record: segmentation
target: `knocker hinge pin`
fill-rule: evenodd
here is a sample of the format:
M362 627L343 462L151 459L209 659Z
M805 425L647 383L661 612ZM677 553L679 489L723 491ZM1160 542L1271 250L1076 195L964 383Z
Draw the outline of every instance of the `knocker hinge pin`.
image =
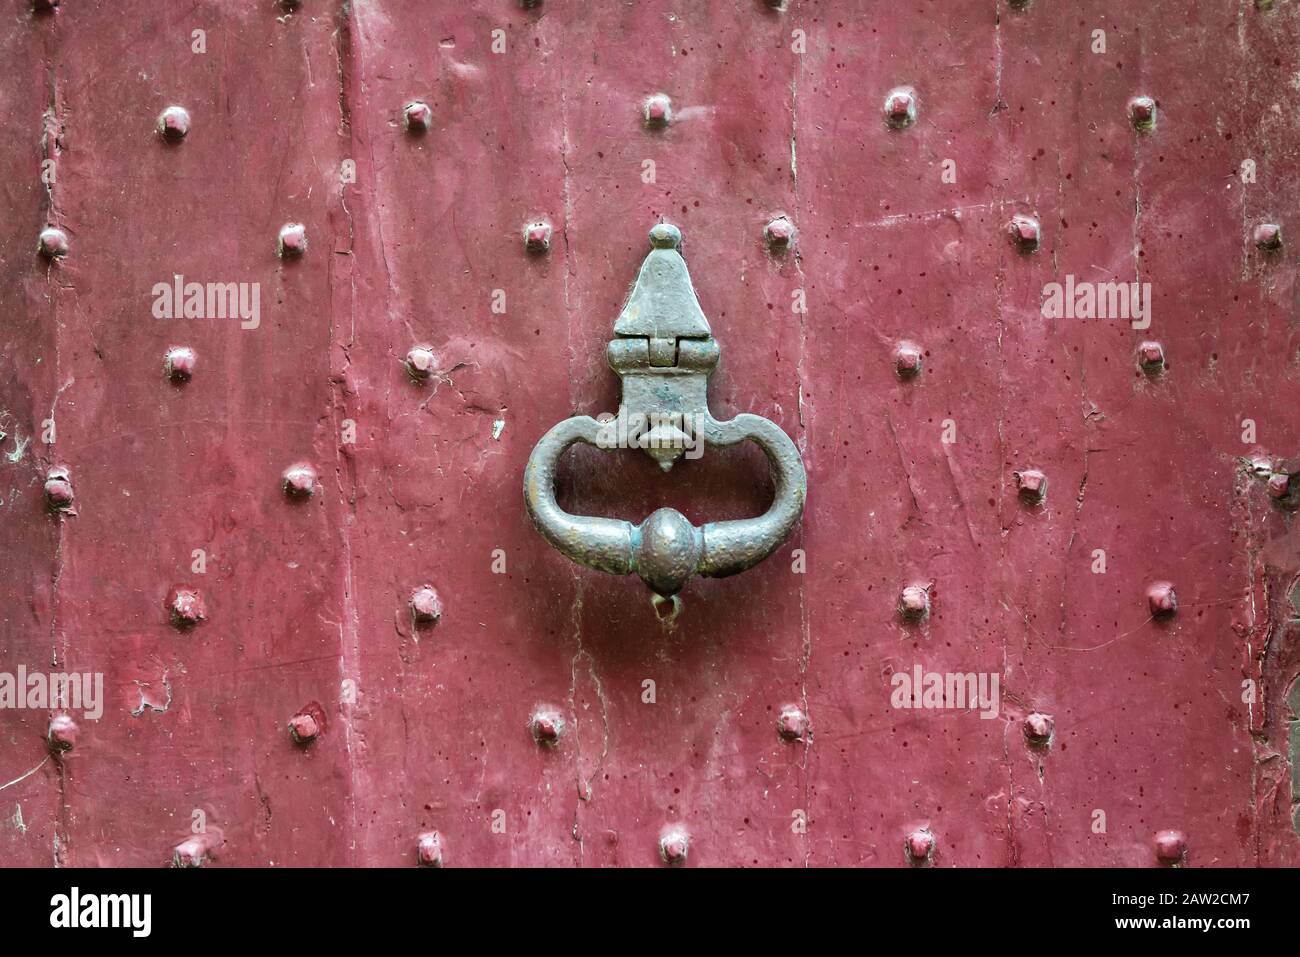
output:
M648 340L649 365L653 367L674 367L678 364L679 339L675 338L652 338Z

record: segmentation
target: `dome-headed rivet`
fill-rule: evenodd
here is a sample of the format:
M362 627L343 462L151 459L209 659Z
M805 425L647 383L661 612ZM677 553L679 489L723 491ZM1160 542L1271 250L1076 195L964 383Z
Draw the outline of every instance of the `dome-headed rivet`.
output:
M896 373L902 378L906 379L915 377L921 373L923 366L923 351L919 345L909 341L901 341L895 347L893 356Z
M171 866L175 868L189 869L202 867L207 862L207 842L201 837L192 837L182 842L174 847Z
M1156 114L1157 108L1154 99L1148 96L1142 95L1131 98L1128 102L1128 111L1130 119L1135 128L1142 130L1149 130L1154 128L1156 121Z
M910 832L905 841L905 850L908 860L914 865L922 865L930 862L935 848L935 839L933 834L926 826Z
M931 606L930 592L928 586L921 584L909 584L901 590L898 607L899 613L904 620L911 622L917 622L923 620L930 614Z
M293 742L301 746L309 744L318 738L324 732L326 720L324 710L318 703L313 701L305 706L292 716L288 723L288 729Z
M426 102L415 100L406 104L403 110L403 125L406 130L414 134L418 134L426 132L431 128L433 115L431 107Z
M57 467L48 471L44 486L44 494L47 505L52 509L58 511L66 510L71 508L75 497L68 469Z
M439 868L444 865L444 855L441 836L437 830L421 833L417 839L417 862L419 866Z
M314 493L316 484L316 472L310 465L298 464L286 469L282 476L282 487L285 493L291 497L300 498L310 497Z
M171 589L167 597L166 604L173 625L182 630L191 628L206 619L205 605L198 589L177 586Z
M173 142L178 142L183 139L189 130L191 121L189 112L183 107L173 105L167 107L160 115L157 122L158 132L166 139Z
M1282 238L1281 227L1274 223L1261 223L1254 228L1253 238L1257 247L1263 250L1276 250L1282 246Z
M1165 581L1153 582L1148 589L1147 594L1150 611L1153 617L1168 617L1176 613L1178 605L1177 595L1172 583Z
M1048 479L1044 472L1038 469L1027 469L1013 473L1016 483L1018 496L1025 502L1029 504L1040 504L1045 500L1048 489Z
M884 113L886 121L891 127L898 129L908 127L916 121L917 115L917 103L915 91L908 87L900 87L892 90L887 94L884 105Z
M302 256L307 250L307 238L304 224L297 223L286 223L280 230L278 235L277 246L278 253L281 258L296 258Z
M1036 745L1047 744L1051 739L1054 729L1054 720L1051 715L1035 712L1026 717L1024 723L1024 733L1029 742Z
M1268 478L1268 489L1271 497L1278 500L1288 499L1291 489L1291 475L1281 471L1273 471Z
M1168 866L1178 866L1185 862L1187 854L1187 838L1182 832L1175 830L1162 830L1155 835L1154 841L1156 854L1159 861Z
M765 228L765 239L770 249L774 252L783 252L793 243L795 235L795 226L786 216L780 216L770 221Z
M679 827L670 827L664 831L659 840L659 853L662 860L669 865L680 865L686 862L689 852L689 836L685 830Z
M1034 217L1022 214L1018 214L1013 216L1008 225L1008 231L1012 240L1021 251L1030 252L1037 250L1041 242L1041 226L1038 220Z
M70 243L69 238L65 231L56 227L47 227L39 233L38 246L38 252L47 259L53 260L65 257L69 253Z
M1141 343L1138 348L1138 361L1142 370L1151 375L1159 374L1166 369L1166 359L1162 344L1152 339Z
M186 347L175 347L168 350L166 354L164 363L165 371L169 378L179 382L188 380L192 377L196 363L196 355L193 349Z
M526 249L530 252L539 253L549 250L553 232L553 228L550 223L544 220L539 220L524 225L523 236Z
M557 709L546 707L540 707L532 713L530 720L530 732L537 743L544 746L553 747L557 745L565 730L566 724L564 717Z
M428 348L424 346L416 346L409 351L403 361L403 365L411 378L421 381L429 378L435 370L437 362L435 354Z
M431 587L426 585L417 589L412 593L409 603L415 622L428 624L435 623L441 618L443 610L438 593Z
M644 121L647 126L653 128L661 128L666 126L671 122L672 116L671 100L666 94L658 93L647 98L643 105L643 111Z
M70 750L75 746L79 731L77 724L71 716L61 713L54 716L49 723L46 740L51 751L57 754Z
M781 709L777 721L777 728L779 736L786 741L797 741L806 739L809 729L809 719L802 709L793 705L787 705Z

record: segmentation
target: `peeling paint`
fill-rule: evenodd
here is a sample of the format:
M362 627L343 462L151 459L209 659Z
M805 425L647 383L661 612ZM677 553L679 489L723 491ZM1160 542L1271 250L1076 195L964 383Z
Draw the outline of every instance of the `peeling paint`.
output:
M147 711L151 711L160 714L165 713L171 708L173 697L172 687L168 679L168 673L164 672L160 680L165 692L165 700L161 705L149 700L147 689L149 684L138 680L134 681L139 691L139 705L135 708L131 709L129 713L134 717L139 717Z

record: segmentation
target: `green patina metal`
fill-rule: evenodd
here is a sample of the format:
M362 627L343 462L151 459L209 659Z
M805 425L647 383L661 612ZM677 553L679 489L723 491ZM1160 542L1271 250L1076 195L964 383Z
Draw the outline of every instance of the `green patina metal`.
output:
M720 351L702 311L680 252L681 234L676 227L662 222L650 231L652 249L644 261L631 294L614 327L615 336L607 348L608 363L622 378L623 394L618 415L607 422L580 415L555 425L535 446L525 472L525 499L534 524L549 542L576 563L615 574L637 573L656 594L672 598L694 574L719 577L747 570L777 548L799 521L806 497L806 472L794 442L776 425L764 417L745 413L723 423L713 418L707 404L707 380L719 362ZM572 444L582 441L602 448L633 447L648 452L666 472L681 455L710 446L731 446L747 440L755 441L767 454L777 490L769 510L758 518L709 523L697 528L675 509L659 509L639 525L607 518L569 515L557 506L553 478L560 455Z

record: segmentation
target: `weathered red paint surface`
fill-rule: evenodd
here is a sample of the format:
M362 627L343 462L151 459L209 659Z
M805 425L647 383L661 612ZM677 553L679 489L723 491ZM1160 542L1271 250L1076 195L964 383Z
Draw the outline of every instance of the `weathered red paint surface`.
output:
M908 865L1105 865L1155 866L1185 838L1190 864L1297 864L1285 695L1300 666L1291 592L1300 569L1294 517L1242 463L1257 454L1285 460L1300 447L1293 213L1298 193L1297 7L1096 1L1085 12L1040 0L1021 11L987 0L908 5L732 2L709 4L438 3L159 4L70 2L39 16L15 0L0 31L6 144L0 150L0 419L0 671L102 671L105 709L60 757L48 757L49 710L0 710L0 864L165 865L175 849L218 865L464 865L652 865L688 849L690 865ZM671 627L656 620L642 584L570 566L529 527L519 487L531 445L559 418L614 410L618 386L603 357L613 320L660 218L673 221L723 357L710 394L718 417L754 411L780 424L803 449L811 490L802 526L778 553L743 576L693 582ZM756 449L708 455L664 475L645 455L574 451L560 499L571 509L637 520L667 504L697 521L759 513L771 493ZM1043 285L1065 278L1153 283L1153 324L1041 317ZM892 708L890 675L915 668L1000 675L1001 714ZM153 287L178 273L189 281L259 283L261 323L153 318ZM50 466L70 469L76 515L51 515L42 488ZM205 619L178 630L166 604L174 588L198 591ZM884 98L900 85L915 89L916 121L891 130ZM918 624L899 617L900 590L929 584L930 615ZM1042 224L1037 252L1018 251L1006 229L1016 213ZM1020 501L1014 474L1033 468L1049 479L1042 506ZM790 251L770 253L763 228L781 213L798 229ZM47 223L67 231L68 255L50 264L35 249ZM314 495L287 497L281 476L297 463L315 468ZM166 141L154 125L169 104L191 115L183 140ZM162 357L177 345L195 350L190 380L168 380ZM1126 106L1138 94L1156 98L1156 128L1135 132ZM279 259L276 238L287 222L305 226L306 254ZM435 590L442 617L417 624L407 602L424 585ZM894 351L905 340L923 350L923 373L900 379ZM673 104L667 127L646 128L642 102L661 91ZM402 362L420 344L437 356L436 374L414 381ZM1172 582L1178 611L1154 620L1147 587ZM1143 340L1160 342L1168 368L1148 377L1136 361ZM524 225L551 222L549 250L528 252ZM427 132L402 128L412 99L432 106ZM1255 226L1281 222L1281 250L1256 249ZM1025 736L1029 714L1050 716L1050 746Z

